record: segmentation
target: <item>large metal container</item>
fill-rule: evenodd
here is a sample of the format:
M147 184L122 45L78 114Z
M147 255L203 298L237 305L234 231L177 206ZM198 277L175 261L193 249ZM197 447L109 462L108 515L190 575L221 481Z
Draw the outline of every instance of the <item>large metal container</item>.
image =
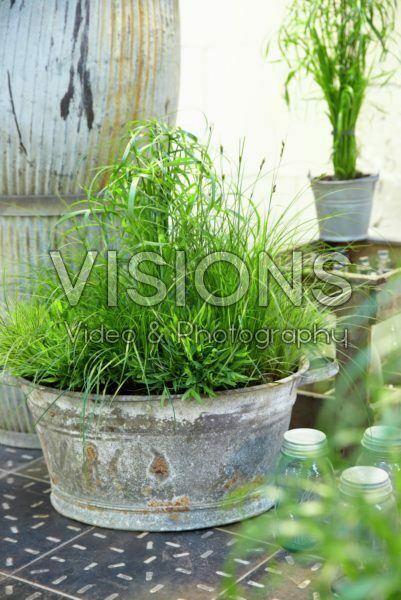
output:
M33 267L44 260L51 245L53 227L65 209L64 200L71 201L93 177L95 168L109 163L115 158L118 144L112 143L123 134L125 125L136 118L171 116L172 121L177 107L179 86L180 50L178 0L64 0L53 2L42 0L12 0L0 3L0 267L0 308L2 301L3 274L6 270L9 292L17 281L26 283L28 289ZM38 441L28 435L34 432L24 398L13 385L5 387L0 385L0 442L30 446Z
M16 379L2 372L0 376L0 443L11 446L29 449L36 449L40 448L40 442L35 430L33 419L27 405L26 397L20 388Z
M349 242L367 239L373 204L374 193L379 178L378 174L349 180L332 180L314 179L311 183L315 199L321 239L326 241L337 242Z
M22 293L29 294L34 270L38 266L50 265L49 251L56 242L56 224L63 212L68 211L71 203L76 201L77 197L70 197L63 201L57 198L37 197L33 198L21 197L10 197L5 200L0 199L0 253L1 261L0 310L6 299L11 301ZM25 448L40 448L40 443L35 431L34 423L28 408L25 396L13 377L3 375L0 379L0 443Z
M179 87L179 61L180 53L178 0L12 0L0 3L0 154L0 195L39 195L76 194L93 178L93 169L113 161L116 149L111 142L121 135L127 122L143 117L160 117L176 111Z
M162 406L160 396L129 397L103 398L101 406L94 395L88 399L86 431L82 438L82 395L54 390L22 382L33 415L38 421L37 427L51 478L53 506L65 516L101 527L131 530L167 531L195 529L231 523L264 512L271 507L273 502L262 488L273 471L284 433L288 428L298 386L306 380L308 367L306 363L297 373L276 383L218 393L214 399L205 399L202 405L176 397Z

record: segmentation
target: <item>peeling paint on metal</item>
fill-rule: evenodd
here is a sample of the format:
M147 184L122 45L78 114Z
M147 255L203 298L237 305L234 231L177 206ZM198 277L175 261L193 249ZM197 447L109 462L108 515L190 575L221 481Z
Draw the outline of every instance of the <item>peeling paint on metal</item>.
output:
M75 72L73 66L71 66L70 71L70 76L68 88L66 92L61 100L60 105L60 112L62 119L66 120L69 114L70 110L70 104L73 99L74 95L74 76Z
M179 87L179 56L180 52L178 0L70 0L64 3L51 3L41 0L25 3L13 1L0 3L0 115L1 162L0 167L0 195L40 195L79 194L83 186L89 182L96 167L108 163L115 157L116 149L109 141L121 135L125 124L139 118L165 115L167 106L172 115L176 111Z

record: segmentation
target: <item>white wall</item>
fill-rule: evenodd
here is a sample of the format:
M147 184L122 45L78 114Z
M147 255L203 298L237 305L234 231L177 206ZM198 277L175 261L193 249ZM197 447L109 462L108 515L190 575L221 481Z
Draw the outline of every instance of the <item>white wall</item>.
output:
M316 175L330 170L330 126L325 116L323 103L304 100L311 88L307 82L301 88L295 84L291 111L287 109L282 95L285 70L282 65L269 63L264 59L263 50L266 42L274 37L285 12L286 0L181 0L182 48L182 73L178 123L200 134L205 130L204 114L214 127L216 144L222 142L232 157L236 155L239 138L246 136L247 144L248 174L253 175L264 156L270 168L276 167L279 159L281 142L285 142L285 154L280 168L276 205L287 206L299 191L304 190L298 206L303 209L302 221L315 217L311 192L306 190L308 170ZM377 195L373 224L375 233L384 236L401 238L401 74L385 89L371 91L370 100L379 103L387 112L382 113L375 109L370 101L366 106L359 127L361 148L360 166L363 171L380 171L382 179Z

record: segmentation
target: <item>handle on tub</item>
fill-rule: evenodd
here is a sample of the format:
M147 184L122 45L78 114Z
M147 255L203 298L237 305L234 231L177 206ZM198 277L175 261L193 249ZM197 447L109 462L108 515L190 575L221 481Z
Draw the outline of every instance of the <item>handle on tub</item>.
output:
M318 360L320 362L324 361L324 364L314 368L309 368L306 372L302 377L300 383L301 386L310 384L326 380L331 378L337 375L339 371L339 365L336 359L329 359L323 358Z

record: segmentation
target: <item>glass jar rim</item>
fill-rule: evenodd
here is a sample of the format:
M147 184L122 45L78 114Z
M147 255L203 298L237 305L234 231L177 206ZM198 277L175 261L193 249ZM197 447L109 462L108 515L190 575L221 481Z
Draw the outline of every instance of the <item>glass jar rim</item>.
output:
M324 432L315 429L305 428L291 429L284 433L284 437L282 447L282 452L287 455L302 458L307 458L315 456L319 456L327 452L327 439Z
M341 493L345 496L350 496L355 497L362 496L369 501L378 501L383 500L392 494L393 490L389 474L383 469L377 467L367 466L356 466L346 469L341 475L339 487Z
M401 429L389 426L377 425L379 426L372 426L365 430L361 443L365 449L378 452L390 453L396 450L401 450Z

